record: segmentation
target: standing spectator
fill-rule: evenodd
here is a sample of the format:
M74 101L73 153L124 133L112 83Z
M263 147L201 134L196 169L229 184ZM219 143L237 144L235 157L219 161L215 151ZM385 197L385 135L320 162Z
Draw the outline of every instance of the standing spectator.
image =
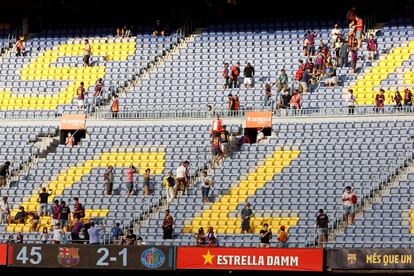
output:
M234 98L234 109L236 112L234 113L238 114L238 112L240 105L240 101L237 95L235 95Z
M2 200L2 202L0 202L0 216L1 214L0 220L0 224L4 224L9 223L10 217L10 210L8 202L8 197L6 196L4 196Z
M68 223L70 215L71 212L69 207L67 206L66 205L65 201L61 201L59 218L59 222L63 230L64 228L67 232L68 230L69 223Z
M218 166L221 159L223 159L223 154L221 150L221 145L220 134L214 134L212 140L211 148L212 156L213 166L216 165Z
M40 237L40 240L42 244L48 244L49 240L49 236L48 229L47 227L43 227L42 233Z
M231 113L236 110L235 107L235 100L232 94L229 94L228 97L229 102L228 105L229 114L233 114Z
M68 146L73 147L75 144L75 139L71 132L68 132L68 134L65 141L65 145Z
M309 57L307 60L307 62L305 64L305 70L308 69L309 69L310 72L313 72L313 69L315 65L313 62L313 58Z
M93 102L94 106L98 106L101 105L102 99L103 82L102 78L99 78L96 83L93 96L94 98Z
M375 99L375 109L377 113L381 111L382 112L383 112L385 101L385 97L384 93L385 93L384 89L380 89L380 93L376 94Z
M263 126L262 128L258 128L257 131L256 143L258 143L258 144L262 142L265 138L265 136L263 130Z
M76 219L80 220L85 217L85 210L81 203L79 201L78 197L74 197L73 199L74 201L74 205L73 218Z
M229 149L229 133L226 129L226 126L224 125L222 126L222 130L220 133L220 145L223 156L223 157L227 157Z
M160 20L158 19L157 21L156 19L156 23L153 29L152 35L155 36L165 36L165 26L162 25Z
M102 231L104 227L103 225L99 226L95 226L95 223L93 222L91 222L90 225L91 226L87 231L89 235L89 244L100 244L100 231Z
M83 61L85 67L88 66L90 66L91 47L90 43L89 45L89 40L87 39L85 39L85 47Z
M358 53L357 55L357 48L355 47L354 46L351 50L351 59L352 73L356 73L357 57Z
M316 33L315 31L312 35L310 31L307 31L306 36L305 34L306 41L307 39L306 45L307 49L306 47L307 54L308 56L312 56L315 55L315 39L318 35L317 31Z
M369 38L367 40L368 59L369 60L371 60L375 58L377 50L378 50L378 45L376 39L375 39L373 34L371 34Z
M119 244L119 239L121 235L122 237L122 231L120 227L120 223L116 223L112 228L111 230L112 234L112 243L115 244Z
M131 164L126 173L127 175L127 191L128 189L127 197L129 197L133 191L134 185L134 174L137 173L137 169Z
M358 43L357 44L358 49L361 49L362 43L362 33L364 30L364 24L363 19L356 15L355 18L356 25L355 26L355 35Z
M112 101L111 106L112 118L118 118L119 108L119 99L118 95L115 95Z
M349 46L345 40L342 40L342 44L340 50L340 64L341 68L349 66L348 65L348 60L349 50Z
M214 117L215 113L211 105L207 105L207 112L209 117L212 118Z
M301 98L298 92L299 92L296 88L293 93L293 97L292 95L290 102L290 107L293 109L300 109L301 107L301 102L300 104Z
M342 36L341 30L339 28L338 24L335 24L333 29L331 31L331 41L332 45L331 45L333 48L338 38L341 38Z
M354 224L355 216L355 206L357 202L357 198L355 193L353 192L351 186L346 186L345 191L342 196L343 205L344 209L344 217L345 225L348 225L349 221L349 217L350 219L350 224L352 225Z
M266 108L266 106L270 106L273 110L273 105L272 96L273 96L271 92L271 88L273 85L266 83L265 85L265 89L263 94L264 96L264 100L263 104Z
M81 243L80 234L81 230L84 226L80 221L80 220L76 218L73 220L73 224L71 230L71 237L72 243Z
M112 195L113 187L114 178L113 167L112 165L109 165L105 171L104 176L104 182L107 196L108 195Z
M395 96L390 96L392 97L392 101L396 102L395 103L395 109L397 110L401 110L402 108L402 100L403 100L401 95L399 91L396 91L395 94Z
M170 203L174 197L174 186L176 185L176 181L173 175L172 171L169 171L168 175L164 178L163 182L166 190L167 202Z
M125 237L126 245L135 245L137 238L137 236L133 233L133 229L128 229L127 234Z
M253 214L250 203L247 203L245 207L242 209L241 214L242 223L241 226L241 234L248 233L252 233L251 225L250 224L250 219L253 215Z
M279 93L282 89L285 90L288 88L288 77L284 69L281 69L280 74L278 78L277 89L277 93Z
M211 178L207 175L207 171L204 171L203 174L203 176L201 180L202 182L202 187L201 185L203 201L205 203L209 202L208 197L211 187L215 186Z
M151 171L148 167L145 171L143 178L144 194L144 196L147 196L151 194L150 184L151 178L150 173Z
M181 187L185 185L185 179L186 169L184 163L185 162L181 162L180 166L176 169L176 187L174 197L176 198L180 190L181 190L185 188Z
M32 221L31 221L32 223L30 229L30 231L35 232L39 231L38 230L39 220L40 218L37 212L33 210L34 211L28 212L28 217L30 216L32 217Z
M195 237L197 246L204 246L206 243L206 235L204 231L204 228L200 227L198 231L194 236Z
M62 239L62 236L66 234L64 232L61 228L59 223L57 223L57 224L53 226L53 233L52 240L52 244L60 244Z
M286 231L285 232L285 227L286 226L282 225L279 231L277 241L278 239L278 243L277 247L282 248L287 248L288 246L287 241L288 243L288 235Z
M272 232L269 228L267 223L266 222L263 226L263 228L260 232L259 234L260 238L260 247L263 248L269 248L270 246L270 239L272 239Z
M245 88L249 88L248 87L252 88L253 86L253 79L255 72L254 67L249 63L247 63L247 65L244 69L244 84Z
M237 88L239 87L240 69L240 64L238 61L237 64L232 66L230 73L230 88L235 87L233 88Z
M50 188L49 191L51 193L48 193L47 194L45 186L44 188L43 186L42 191L39 195L38 201L39 203L39 212L40 216L47 216L48 214L48 199L51 195L52 190Z
M216 114L216 118L212 123L212 127L211 134L220 133L222 130L222 120L220 118L219 114Z
M229 80L230 76L229 69L229 63L225 63L224 66L222 73L223 83L223 90L224 90L229 87Z
M16 43L16 56L24 56L24 55L25 49L24 51L25 46L24 37L22 36L20 36Z
M57 225L59 222L60 208L59 201L57 200L55 200L53 204L52 209L51 222L53 226Z
M308 86L310 78L310 73L309 69L306 69L304 70L299 83L300 86L299 86L302 92L305 93L308 91Z
M84 82L81 82L79 87L78 87L76 91L78 102L78 110L83 110L85 106L84 99L85 101L85 93Z
M25 224L26 222L27 214L23 206L21 206L20 205L19 210L16 214L14 218L13 223L20 224Z
M279 103L278 108L283 109L289 109L290 107L290 102L292 97L291 96L289 92L289 90L285 90L284 94L283 94Z
M163 239L172 239L173 231L173 218L171 215L169 210L168 209L165 211L165 215L162 226L163 232Z
M184 186L183 195L186 195L188 192L188 188L190 180L189 169L189 160L188 162L187 160L183 162L185 168L184 181Z
M336 60L337 62L337 66L335 67L338 67L340 63L340 55L341 57L340 53L342 45L342 41L341 37L338 37L333 46L335 53Z
M412 93L407 87L404 91L404 105L405 109L410 109L412 105Z
M320 247L323 247L325 242L325 246L327 244L328 240L328 229L329 219L327 215L325 214L323 209L321 209L320 208L319 213L316 219L316 225L318 232L319 239L319 243Z
M348 113L349 115L353 115L355 110L356 97L354 96L353 91L354 90L350 89L349 88L347 97Z
M11 162L7 161L2 165L0 167L0 188L6 186L7 182L7 177L10 176L10 163Z

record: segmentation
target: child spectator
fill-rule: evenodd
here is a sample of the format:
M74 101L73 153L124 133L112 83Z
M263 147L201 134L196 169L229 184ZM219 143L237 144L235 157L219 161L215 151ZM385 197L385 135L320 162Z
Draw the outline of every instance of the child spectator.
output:
M348 113L349 115L353 115L355 110L356 97L354 96L353 91L354 90L350 89L349 88L347 97Z
M351 21L349 25L348 40L348 45L351 49L352 48L355 46L355 26L356 22L355 21Z
M301 103L300 105L301 98L298 92L300 91L296 90L298 89L294 90L293 96L291 98L290 103L290 107L293 109L300 109L301 107Z
M229 70L229 63L225 63L224 66L222 73L223 83L223 90L224 90L229 87L229 77L230 79Z
M43 227L42 233L40 237L40 240L42 244L47 244L49 242L49 238L48 229L47 227Z
M16 243L23 243L23 236L21 232L18 232L16 236Z

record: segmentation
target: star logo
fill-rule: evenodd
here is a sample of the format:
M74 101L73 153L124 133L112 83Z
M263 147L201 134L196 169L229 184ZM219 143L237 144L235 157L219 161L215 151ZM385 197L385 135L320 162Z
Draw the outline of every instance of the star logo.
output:
M211 255L209 249L206 255L202 255L202 256L204 259L204 264L210 263L209 264L213 265L213 259L215 256L216 255Z
M251 121L251 117L246 117L247 121L251 122L249 121Z

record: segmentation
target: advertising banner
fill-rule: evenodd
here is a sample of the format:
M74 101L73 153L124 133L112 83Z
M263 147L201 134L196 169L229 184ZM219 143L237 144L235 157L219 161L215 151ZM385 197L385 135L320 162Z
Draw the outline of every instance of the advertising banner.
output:
M72 130L85 129L86 127L86 115L84 114L62 114L61 118L60 127L61 130Z
M333 249L328 251L328 261L329 269L334 270L414 270L414 250L406 249Z
M150 270L172 270L174 267L174 247L161 246L157 247L147 246L128 246L106 245L84 245L70 244L66 245L18 244L11 244L9 247L9 255L8 266L15 267L37 267L60 268L111 269Z
M251 128L272 127L272 112L270 111L262 111L260 112L246 112L246 123L245 127L247 128Z
M7 264L7 244L0 244L0 266L4 265L3 266Z
M177 261L176 265L177 269L213 269L236 270L266 270L289 271L315 271L322 272L323 268L323 249L308 249L254 248L226 248L204 247L177 247Z

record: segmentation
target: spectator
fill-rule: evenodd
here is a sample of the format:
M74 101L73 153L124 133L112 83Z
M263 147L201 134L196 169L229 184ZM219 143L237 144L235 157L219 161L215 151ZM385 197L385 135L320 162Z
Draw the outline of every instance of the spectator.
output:
M89 222L85 223L83 227L82 226L81 231L79 235L81 243L85 244L89 244L90 237L89 236L88 230L91 228L91 223L89 219Z
M59 201L57 200L55 200L52 207L52 217L51 222L53 226L54 226L59 223L60 209Z
M383 112L385 101L385 97L384 93L385 93L384 89L380 89L380 93L376 94L375 99L375 109L377 113L381 111L382 112Z
M67 232L68 231L69 225L68 221L69 221L70 214L71 212L69 207L67 206L65 201L61 201L60 207L59 222L63 230L64 228Z
M4 224L9 223L10 217L10 210L8 202L8 197L6 196L4 196L2 200L2 202L0 202L0 216L1 214L0 220L0 224Z
M208 230L206 236L207 243L208 243L207 245L211 247L218 246L218 243L216 235L215 237L214 228L210 226L209 225Z
M356 73L357 57L357 48L355 47L354 46L351 50L351 61L352 73Z
M186 195L188 191L187 192L190 180L189 169L189 161L184 161L185 172L184 177L184 189L183 194Z
M75 144L75 139L71 132L68 132L68 134L66 138L65 143L66 146L71 146L72 148Z
M33 210L34 211L28 212L28 214L27 215L32 217L30 231L35 232L37 232L38 231L39 221L40 218L37 212Z
M224 90L229 87L229 80L230 76L229 71L229 63L225 63L224 66L222 73L223 83L223 90Z
M252 88L253 86L253 79L255 72L254 67L249 63L247 63L247 65L244 70L244 84L245 88L249 88L248 87Z
M238 114L238 112L240 105L240 101L237 95L235 95L234 98L234 109L236 112L234 113Z
M235 100L232 94L229 94L228 97L229 100L228 107L229 112L230 110L229 114L233 114L231 113L236 110L235 107Z
M348 44L350 48L352 48L356 46L355 43L355 29L356 21L354 20L349 23L348 40Z
M287 241L288 243L288 235L286 231L285 232L285 227L286 226L282 225L279 231L277 241L278 239L278 243L277 247L282 248L287 248L288 246Z
M235 87L233 88L238 88L239 86L240 68L240 64L238 61L237 64L232 66L231 68L230 75L230 88Z
M342 196L343 205L344 209L344 217L345 225L348 225L350 218L350 224L352 225L354 224L355 216L355 214L356 194L351 190L353 189L349 186L345 187L345 191Z
M19 209L19 211L17 212L13 221L13 223L20 224L25 224L27 216L27 213L25 211L23 206L20 206Z
M42 191L39 195L38 201L39 203L39 212L40 216L47 216L48 214L48 197L52 195L52 191L50 188L49 191L51 193L48 193L47 194L45 186L44 188L43 186Z
M253 214L250 203L247 203L245 207L242 209L241 214L242 223L241 226L241 234L248 233L252 233L252 230L250 224L250 218L251 218Z
M104 176L104 180L106 192L107 195L112 195L113 187L114 178L113 167L112 165L109 165L105 171Z
M129 37L131 34L131 29L133 28L126 26L128 25L125 25L121 28L117 28L117 36L124 37Z
M404 91L404 107L407 108L411 108L412 104L412 93L407 87Z
M198 231L198 233L194 234L194 238L195 236L197 246L204 246L206 243L206 235L203 228L201 226Z
M212 125L212 129L211 134L220 133L222 130L222 120L220 118L219 114L216 114L216 118L213 122Z
M185 179L186 169L183 161L180 165L177 169L176 172L176 187L174 197L176 198L178 194L179 191L185 189L181 186L185 186ZM184 195L184 192L183 193Z
M340 65L341 63L341 68L349 66L348 65L348 61L349 47L345 40L342 40L341 50L340 48L339 53L339 55L341 59Z
M214 186L214 184L211 178L207 175L207 171L205 171L203 172L202 183L202 187L201 185L203 201L205 203L209 202L208 197L210 189Z
M332 47L334 47L337 40L337 39L342 37L342 34L340 29L339 28L338 24L335 24L333 29L331 31L331 39Z
M356 25L355 26L355 33L358 44L357 45L358 49L361 49L362 43L362 33L364 30L364 24L363 19L356 15L355 18Z
M308 69L309 69L309 72L313 72L313 69L315 65L313 62L313 58L309 57L307 60L306 64L305 62L305 70Z
M85 210L81 203L79 201L78 197L74 197L73 199L74 201L74 205L73 218L76 219L80 220L85 217Z
M338 37L335 42L333 46L335 53L336 60L337 62L337 66L335 67L338 67L340 63L341 58L341 54L342 40L340 37Z
M222 126L222 130L220 133L220 145L223 156L223 157L227 157L229 152L229 132L226 130L226 126L224 125Z
M295 89L292 98L291 96L290 104L290 108L295 109L300 109L301 107L301 103L300 105L301 98L299 94L297 89Z
M93 96L94 98L94 102L92 103L96 106L97 105L101 105L102 99L101 101L103 86L103 82L102 78L99 78L96 83Z
M143 178L144 194L144 196L147 196L151 194L151 190L150 185L151 178L150 173L151 171L148 167L145 171Z
M308 69L306 69L304 70L299 83L300 86L299 87L302 92L305 93L308 91L308 86L310 78L310 70Z
M371 34L369 38L367 40L368 59L369 60L371 60L375 58L377 50L378 50L378 45L376 39L375 39L373 34Z
M265 136L263 132L263 126L262 128L258 128L257 131L256 143L261 143L265 138Z
M79 219L75 218L74 217L73 224L71 230L71 237L72 243L82 243L80 236L80 233L82 229L84 226Z
M267 223L266 222L263 226L263 229L259 232L260 240L260 247L263 248L269 248L270 246L270 239L272 239L272 232L269 228Z
M129 197L133 191L134 185L134 174L137 173L137 169L131 164L126 173L127 175L127 191L128 189L127 197Z
M173 229L173 218L171 215L169 210L168 209L165 211L165 215L162 226L163 232L163 239L172 239Z
M214 134L213 137L211 146L212 156L213 166L217 165L218 167L220 161L223 159L223 154L221 150L221 145L220 134Z
M354 90L350 89L349 88L347 97L348 113L349 115L353 115L355 110L356 97L354 96L353 91Z
M23 236L21 232L18 232L16 236L16 243L23 243Z
M325 214L323 209L321 209L320 208L319 213L316 219L316 225L318 232L319 239L319 243L320 247L323 247L325 242L325 246L327 244L328 240L328 229L329 219L327 215Z
M7 177L10 176L10 163L11 162L7 161L2 165L0 167L0 188L6 186L7 182Z
M137 241L137 245L139 246L146 245L146 243L143 239L142 237L138 237Z
M112 243L117 244L119 244L119 239L122 235L122 231L120 227L120 223L116 223L112 228L111 230L112 234Z
M402 101L403 99L400 93L401 92L397 90L396 92L395 90L395 97L391 96L391 99L394 103L395 101L395 109L397 110L401 110L402 108Z
M91 47L90 43L89 45L89 40L87 39L85 39L85 47L83 61L85 67L88 66L90 66Z
M164 178L163 182L166 190L167 202L170 203L174 197L174 187L176 183L176 181L173 175L172 171L169 171L168 175Z
M327 86L335 86L337 83L336 71L332 63L330 62L329 62L326 68L326 82Z
M78 110L83 110L85 106L84 99L85 101L85 93L84 82L81 82L79 87L78 87L76 91L78 102Z
M135 245L137 238L137 236L133 233L133 229L128 229L127 234L125 237L126 243L126 245Z
M155 36L165 36L166 33L165 29L166 28L162 25L160 20L156 20L156 23L153 29L152 35Z
M119 108L119 99L118 95L114 95L111 105L112 118L118 118Z
M95 226L95 223L93 222L91 222L90 225L91 226L87 231L89 235L89 244L100 244L100 231L102 231L104 227L103 225L99 226Z
M266 83L264 89L265 87L264 94L264 101L263 105L266 107L266 106L270 106L273 110L273 105L272 96L273 96L271 92L271 87L274 85L272 84Z
M16 43L16 56L24 56L25 49L25 45L24 38L23 36L20 36Z
M48 244L49 240L48 228L47 227L43 227L42 233L40 237L40 240L42 244Z
M305 55L311 56L315 55L315 39L318 35L317 31L316 33L315 31L312 35L310 31L307 31L306 36L305 34L306 44L306 50L307 54Z
M211 105L207 105L207 112L209 117L212 118L214 117L215 113Z
M288 88L288 78L287 74L286 74L284 69L281 69L280 74L278 78L277 89L277 93L279 93L282 89L285 90Z
M53 229L52 244L60 244L62 239L62 236L65 235L64 231L61 229L60 224L61 223L56 223L58 224L54 225Z
M6 243L10 244L14 244L15 242L13 235L14 234L10 234L8 237L7 242Z

